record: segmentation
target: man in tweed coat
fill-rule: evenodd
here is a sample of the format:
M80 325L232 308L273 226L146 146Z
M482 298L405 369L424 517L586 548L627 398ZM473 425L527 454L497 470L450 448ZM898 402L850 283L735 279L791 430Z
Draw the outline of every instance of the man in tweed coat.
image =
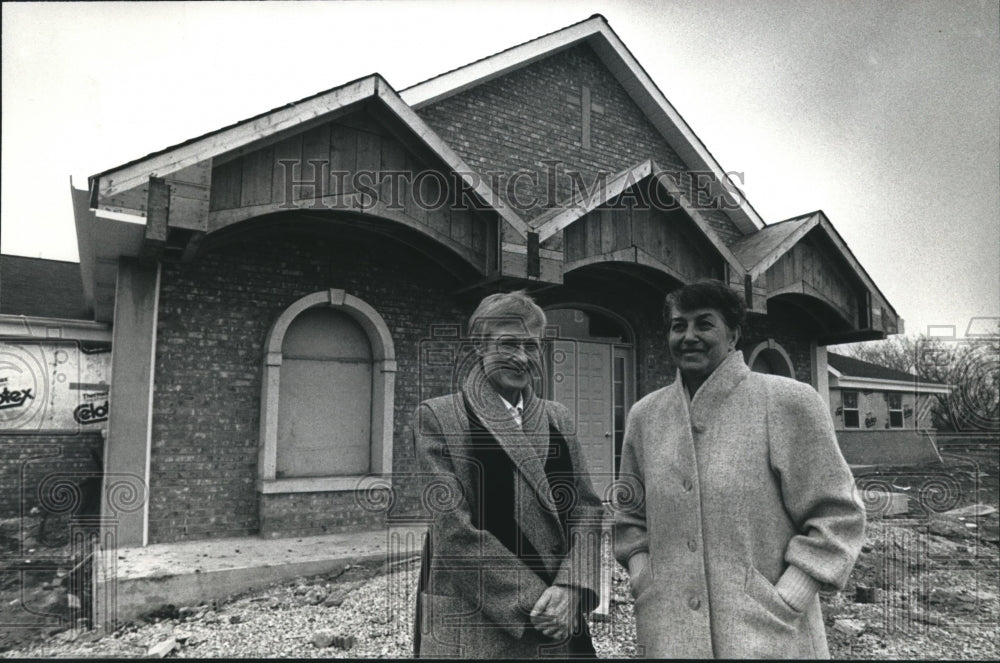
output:
M423 402L416 410L413 425L417 456L421 469L432 476L425 489L424 500L434 517L423 556L414 649L419 657L512 658L595 655L583 615L597 604L601 503L593 492L566 407L537 397L532 383L541 377L541 337L545 322L544 312L522 292L485 297L468 324L476 349L464 366L461 392Z

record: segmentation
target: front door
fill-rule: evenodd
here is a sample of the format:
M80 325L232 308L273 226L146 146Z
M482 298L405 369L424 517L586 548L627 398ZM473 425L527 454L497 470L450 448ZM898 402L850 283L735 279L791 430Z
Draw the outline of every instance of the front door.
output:
M554 348L554 358L553 399L567 406L576 424L576 434L592 477L595 491L599 496L603 496L614 475L614 452L612 418L613 408L612 397L611 364L612 346L608 344L566 340L556 340Z

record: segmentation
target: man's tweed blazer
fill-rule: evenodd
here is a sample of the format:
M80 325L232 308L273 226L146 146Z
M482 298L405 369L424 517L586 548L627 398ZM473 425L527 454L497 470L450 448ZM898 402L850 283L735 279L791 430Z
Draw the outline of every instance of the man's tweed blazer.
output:
M491 533L474 525L481 510L479 473L492 471L476 461L470 443L467 401L472 413L512 459L514 468L514 503L510 505L518 527L537 553L553 584L578 587L590 605L596 605L599 577L599 544L603 506L593 491L567 408L525 393L523 427L518 427L479 368L464 379L462 392L425 401L418 406L413 419L415 449L420 468L427 478L422 499L435 518L429 531L431 554L427 586L419 597L421 618L418 654L422 657L505 658L535 657L558 652L560 643L546 638L531 625L529 613L548 584ZM544 468L552 427L564 437L574 472L551 485ZM560 510L568 510L569 541L559 519Z

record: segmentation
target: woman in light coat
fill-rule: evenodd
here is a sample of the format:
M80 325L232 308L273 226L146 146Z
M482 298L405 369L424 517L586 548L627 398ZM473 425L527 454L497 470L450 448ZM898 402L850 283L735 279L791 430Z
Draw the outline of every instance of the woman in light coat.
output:
M629 412L621 464L622 488L616 509L615 555L632 577L639 652L646 657L725 658L829 658L817 590L844 588L863 541L864 512L850 472L838 448L828 408L814 388L791 379L750 372L736 346L746 309L738 295L718 281L699 281L670 294L665 306L670 352L679 374L671 385L645 396Z

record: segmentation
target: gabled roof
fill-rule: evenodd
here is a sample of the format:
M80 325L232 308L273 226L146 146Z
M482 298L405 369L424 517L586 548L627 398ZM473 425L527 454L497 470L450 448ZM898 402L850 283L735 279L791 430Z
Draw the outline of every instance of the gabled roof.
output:
M87 319L91 315L85 304L79 263L10 255L0 255L0 314L65 319Z
M653 171L653 160L647 159L610 177L601 187L595 186L589 193L581 190L568 200L536 217L531 223L539 234L539 241L543 242L568 226L586 214L620 195L629 188L649 176Z
M527 224L493 192L483 179L475 176L472 170L400 97L379 74L369 76L257 115L100 173L90 178L91 206L95 208L98 197L107 197L141 186L152 175L163 177L216 156L233 152L264 139L306 129L333 113L368 101L379 100L407 127L487 204L491 206L523 236L528 230Z
M837 383L830 385L835 387L874 388L893 388L946 394L951 390L948 384L922 379L915 375L895 369L875 364L832 352L827 353L828 368Z
M805 236L809 232L818 227L822 229L867 289L878 295L895 316L899 316L828 219L822 209L810 213L768 226L757 233L760 238L754 235L744 238L733 244L733 250L743 263L752 279L756 280Z
M828 352L828 364L835 369L842 375L857 377L892 380L911 381L915 378L913 374L860 360L849 356ZM939 384L929 382L927 384Z
M787 239L808 222L808 216L804 216L769 225L752 234L745 237L732 244L730 247L742 264L749 270L765 262L765 259L774 254L776 259L785 252L778 250Z
M655 161L648 159L618 173L613 176L601 187L595 187L590 192L579 191L571 198L557 207L547 211L532 221L539 235L539 240L544 241L601 205L617 197L631 187L649 177L654 178L681 206L706 238L736 272L741 274L743 270L736 257L712 229L710 225L693 206L689 204L684 193Z
M603 16L596 14L588 19L414 85L402 91L401 98L414 109L418 109L524 67L568 48L585 43L590 46L615 78L666 140L676 151L690 170L712 171L717 181L712 184L713 195L739 199L740 205L728 213L742 233L752 233L764 226L763 221L702 142L695 134L610 26Z

